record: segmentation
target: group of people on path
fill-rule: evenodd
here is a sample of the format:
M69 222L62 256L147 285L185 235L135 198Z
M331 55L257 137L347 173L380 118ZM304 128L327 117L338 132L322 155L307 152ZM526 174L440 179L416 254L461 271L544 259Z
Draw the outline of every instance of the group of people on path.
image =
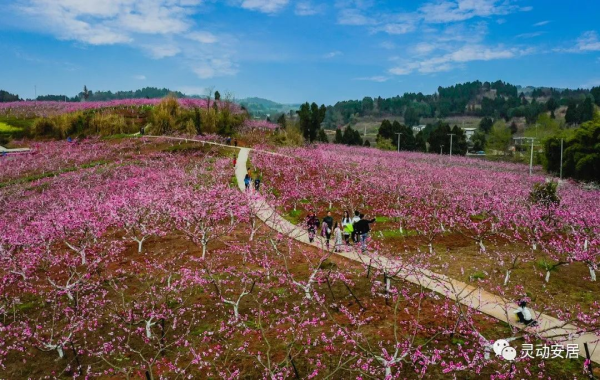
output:
M232 138L231 137L227 137L226 140L225 139L227 145L231 145L232 142ZM235 139L233 139L234 146L236 147L238 146L238 142L237 138Z
M244 179L245 189L247 191L249 191L251 186L252 182L254 183L254 189L257 193L259 191L261 182L261 178L259 174L256 174L256 175L253 181L251 172L251 168L248 168ZM234 160L234 166L236 163L234 158Z
M364 214L359 213L359 211L354 211L354 217L350 218L350 213L346 210L340 222L334 221L331 211L328 211L326 215L321 222L314 211L308 215L306 222L310 242L313 243L317 232L321 227L321 236L325 238L327 250L329 249L331 236L334 235L334 252L340 252L345 243L346 247L350 246L350 237L355 245L360 242L362 252L366 251L367 247L366 243L370 232L370 224L374 223L376 219L367 219Z

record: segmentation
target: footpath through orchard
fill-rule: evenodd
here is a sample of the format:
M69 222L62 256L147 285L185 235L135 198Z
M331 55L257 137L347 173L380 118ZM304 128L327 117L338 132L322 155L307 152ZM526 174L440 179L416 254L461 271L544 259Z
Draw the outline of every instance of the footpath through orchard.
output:
M565 322L546 314L532 310L533 314L539 325L535 327L526 327L518 322L513 311L517 307L515 301L510 301L485 290L428 270L405 264L400 261L372 254L363 254L354 249L334 253L355 262L381 270L396 278L424 287L498 320L505 322L518 329L527 331L536 335L564 345L577 344L579 348L579 356L586 358L584 343L588 344L591 361L600 364L600 338L594 333L584 332L575 325ZM259 195L250 198L256 214L266 225L284 235L319 249L326 249L323 239L317 238L313 243L309 243L308 232L304 229L293 224L278 214L276 210L266 202L264 198ZM193 139L158 136L143 136L151 138L158 138L194 142L225 147L239 150L235 171L238 186L241 192L245 192L244 178L247 172L247 162L251 151L277 156L285 156L278 153Z
M584 343L588 343L591 360L600 365L600 352L599 337L592 333L583 332L576 326L540 312L532 311L539 324L537 327L526 327L518 322L513 312L517 307L514 301L510 301L479 288L427 270L404 264L398 260L394 260L379 256L359 253L355 248L350 250L334 253L350 260L382 270L388 273L393 273L394 277L416 284L457 301L464 305L509 324L519 329L525 329L539 336L564 345L575 344L579 345L579 356L586 357ZM309 243L308 232L304 229L293 224L284 218L260 196L251 198L257 215L266 225L286 236L292 237L296 240L323 250L325 246L323 239L317 238L313 243ZM245 192L244 178L246 174L248 158L251 148L240 148L235 173L240 191ZM276 154L269 152L261 151L261 153Z

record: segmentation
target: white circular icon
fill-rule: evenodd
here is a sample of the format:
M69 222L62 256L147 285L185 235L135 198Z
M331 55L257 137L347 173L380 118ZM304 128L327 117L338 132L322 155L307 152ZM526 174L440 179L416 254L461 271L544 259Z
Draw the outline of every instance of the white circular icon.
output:
M516 358L517 354L515 348L508 346L503 349L501 353L503 358L508 361L512 361Z
M501 339L496 341L495 341L493 345L493 349L497 356L499 356L502 354L502 350L509 346L509 342L503 339Z

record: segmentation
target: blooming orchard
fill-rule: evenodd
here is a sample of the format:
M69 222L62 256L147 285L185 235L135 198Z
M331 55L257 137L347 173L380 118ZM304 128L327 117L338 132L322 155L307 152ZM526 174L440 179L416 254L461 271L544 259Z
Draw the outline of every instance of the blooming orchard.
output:
M326 205L365 208L397 220L397 227L429 235L434 243L439 235L458 228L487 255L492 237L518 233L527 244L536 241L540 248L557 252L559 241L545 238L555 223L542 218L518 230L512 226L520 220L507 217L512 212L550 212L522 206L529 193L523 184L505 197L500 189L527 180L529 185L541 178L525 179L509 164L488 175L484 163L470 174L486 197L479 202L464 184L462 193L444 197L445 180L458 187L467 168L444 168L443 162L428 164L426 157L405 158L396 170L386 154L368 150L369 156L354 161L346 148L293 151L315 157L311 160L269 161L253 153L254 163L275 179L290 179L287 184L275 182L280 197L237 192L232 185L231 153L199 145L197 149L177 150L164 140L131 139L116 145L90 141L79 146L53 142L39 148L38 156L17 156L1 163L21 168L18 175L2 168L0 235L0 368L9 378L74 377L139 378L213 377L228 378L395 378L441 376L512 378L539 372L551 377L565 376L564 370L527 357L511 364L491 355L493 340L517 336L529 343L535 335L503 326L454 300L391 277L402 269L420 277L422 265L409 267L358 265L336 258L329 252L301 245L289 237L256 223L256 199L290 208L307 200ZM574 228L562 231L566 247L583 245L579 253L595 264L594 224L582 225L580 211L592 216L593 201L576 209L568 206L586 193L563 195L563 204L551 210L553 219L570 218ZM428 191L420 190L421 172L429 182ZM486 181L495 176L501 182L497 189ZM397 170L407 172L405 180L394 179ZM330 167L329 176L320 177L319 168ZM51 178L34 176L51 171ZM379 170L384 181L371 176Z
M117 110L136 109L142 107L154 107L160 103L163 99L157 98L155 99L125 99L105 101L75 102L39 101L33 101L11 102L0 103L0 115L12 116L21 118L44 117L54 116L78 111L91 110ZM184 98L178 100L181 106L185 108L207 108L209 105L207 99L194 99ZM228 106L232 112L240 112L241 108L236 104L232 104Z

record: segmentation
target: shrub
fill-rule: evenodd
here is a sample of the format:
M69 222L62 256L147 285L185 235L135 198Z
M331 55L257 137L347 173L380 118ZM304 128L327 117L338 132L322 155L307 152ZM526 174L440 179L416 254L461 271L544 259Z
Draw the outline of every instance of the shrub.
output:
M126 122L125 118L121 115L106 113L98 113L91 117L89 131L102 136L106 136L122 134L129 134L137 131L137 127Z
M534 184L534 187L530 194L530 201L535 204L539 204L548 207L552 205L557 205L560 203L560 199L557 194L557 187L558 183L554 182L546 182L544 183L538 183Z
M56 125L52 119L46 118L39 118L34 121L31 130L33 135L36 136L59 137L54 134L58 131Z
M305 141L302 133L297 126L289 126L285 129L280 129L273 135L272 139L275 144L283 146L303 146Z

